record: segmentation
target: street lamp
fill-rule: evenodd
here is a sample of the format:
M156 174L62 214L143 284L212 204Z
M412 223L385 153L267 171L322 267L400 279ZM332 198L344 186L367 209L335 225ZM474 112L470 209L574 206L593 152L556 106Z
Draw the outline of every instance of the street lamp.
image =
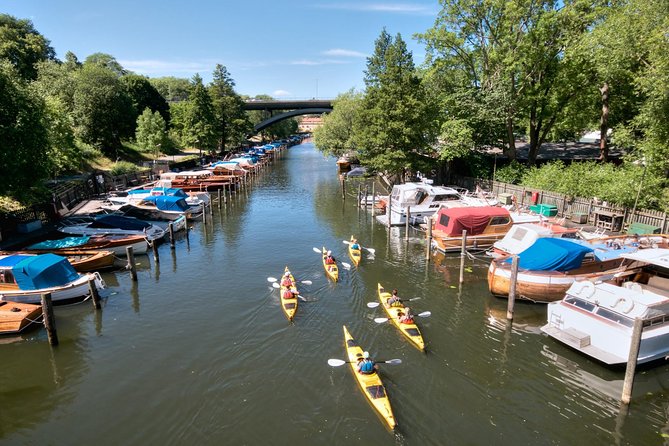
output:
M641 159L633 162L633 164L639 165L640 163L643 167L643 170L642 175L637 192L633 208L631 215L631 218L634 219L634 217L642 188L644 179L645 177L647 167L647 163L645 157L642 157Z

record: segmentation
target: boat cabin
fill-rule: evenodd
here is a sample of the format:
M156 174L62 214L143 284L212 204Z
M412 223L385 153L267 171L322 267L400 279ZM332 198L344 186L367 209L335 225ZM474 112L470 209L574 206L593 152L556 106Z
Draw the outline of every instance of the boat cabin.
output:
M492 233L496 234L508 232L513 224L509 211L501 207L487 206L482 207L473 207L441 208L438 212L434 225L434 231L449 237L461 236L465 229L468 237L487 233Z

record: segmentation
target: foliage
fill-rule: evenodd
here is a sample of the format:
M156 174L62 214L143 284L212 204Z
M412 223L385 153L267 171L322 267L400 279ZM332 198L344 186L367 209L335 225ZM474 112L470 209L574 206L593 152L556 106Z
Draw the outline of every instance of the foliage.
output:
M126 161L120 161L115 163L110 170L110 174L114 176L133 173L137 172L141 169L137 165Z
M32 80L36 78L37 74L36 64L41 61L52 60L55 58L55 53L48 40L37 31L30 20L22 19L18 19L10 15L0 13L0 60L5 60L11 63L15 68L18 75L27 80Z
M45 120L44 125L47 130L48 140L48 146L46 156L48 163L48 169L54 178L63 172L76 170L79 166L81 162L82 154L76 147L72 124L66 105L58 97L47 97L45 100Z
M524 165L520 164L517 160L513 160L508 164L496 169L495 173L494 180L507 183L516 184L520 184L524 176L528 169Z
M160 153L162 145L166 143L167 136L166 131L166 125L164 119L158 111L153 112L147 107L137 119L136 136L137 143L141 149L147 152L154 152L156 156Z
M169 77L162 77L158 78L152 78L148 80L164 98L169 103L179 102L188 100L192 86L191 82L187 79L183 78Z
M135 119L147 108L154 112L159 112L165 122L169 123L170 117L169 110L169 106L166 100L150 82L146 77L141 76L134 74L129 74L121 77L120 80L129 96L136 111Z
M359 110L362 105L362 93L357 93L352 89L347 92L338 96L333 102L333 112L322 116L322 126L315 128L313 134L315 146L324 154L338 157L348 153L355 153L356 145L354 141L353 126L359 119Z
M0 182L0 194L22 194L28 188L47 176L48 162L42 152L48 145L48 133L45 127L45 104L37 94L19 76L16 70L7 61L0 61L0 126Z
M215 129L216 123L212 101L207 89L203 85L202 78L196 74L193 78L193 87L188 102L188 106L184 108L183 125L181 137L184 144L201 149L210 150L216 145L216 136Z
M248 134L252 133L253 127L244 110L244 103L240 96L234 90L235 83L224 65L217 64L213 74L213 80L209 87L209 92L211 96L216 122L216 130L218 141L217 145L218 151L222 154L225 152L227 147L234 147L245 141Z
M9 213L14 211L18 211L23 209L24 205L13 197L0 195L0 213Z
M118 77L124 76L130 72L124 69L118 61L112 56L108 54L104 53L97 52L88 56L82 65L87 66L94 65L105 68L114 73Z

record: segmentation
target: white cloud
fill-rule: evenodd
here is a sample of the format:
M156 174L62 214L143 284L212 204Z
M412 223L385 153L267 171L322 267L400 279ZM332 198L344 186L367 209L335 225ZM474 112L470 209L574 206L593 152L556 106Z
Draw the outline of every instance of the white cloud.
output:
M290 91L282 90L277 90L272 93L273 98L274 97L287 97L292 96L292 93L288 92Z
M214 64L207 62L202 62L198 61L192 62L182 62L155 60L119 60L118 62L125 68L131 71L143 74L181 73L209 72L213 70Z
M320 65L324 64L324 62L309 60L296 60L298 61L293 61L288 64L293 65L300 65L313 66Z
M324 51L323 54L328 56L341 57L351 57L364 58L368 56L363 53L357 51L342 49L336 48L338 49L332 49Z
M339 3L335 4L319 4L314 6L318 8L327 9L376 12L384 12L408 14L435 15L436 11L431 7L423 5L404 3L375 3L365 4L343 3Z

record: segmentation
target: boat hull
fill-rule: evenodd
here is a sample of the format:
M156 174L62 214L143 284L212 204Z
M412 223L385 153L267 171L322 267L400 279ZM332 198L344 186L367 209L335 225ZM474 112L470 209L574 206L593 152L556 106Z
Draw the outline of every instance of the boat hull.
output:
M89 280L93 279L98 291L105 288L105 283L98 273L87 273L82 275L76 280L65 285L61 286L31 290L20 290L16 285L4 284L0 286L0 301L9 301L26 304L41 304L41 295L45 293L50 293L54 305L65 305L79 303L84 301L90 298Z
M396 428L396 423L386 391L378 372L368 375L358 373L357 368L357 363L359 358L361 359L363 354L363 350L349 332L346 326L343 327L344 335L344 343L352 372L361 390L369 402L390 429Z
M14 334L22 332L32 326L41 323L42 309L41 305L37 305L27 304L9 301L0 302L0 335L5 334Z
M292 321L297 310L298 306L298 300L297 296L289 299L284 298L284 291L288 288L282 285L280 287L280 300L282 308L285 314L289 321ZM290 273L289 278L295 286L291 287L292 291L297 292L296 283L294 278L292 274L286 265L284 273L286 272Z
M354 237L351 237L351 241L348 245L348 250L349 256L355 265L358 266L361 260L362 255L360 249L354 249L352 248Z
M400 322L398 313L402 312L404 308L404 305L393 307L388 307L386 303L391 296L391 294L385 291L385 290L379 282L378 287L378 294L379 300L387 315L391 323L417 348L422 351L425 351L425 347L423 338L419 329L415 323L408 324Z
M322 249L322 262L326 275L332 280L336 282L338 281L339 273L338 264L327 264L326 261L327 251L324 246Z

